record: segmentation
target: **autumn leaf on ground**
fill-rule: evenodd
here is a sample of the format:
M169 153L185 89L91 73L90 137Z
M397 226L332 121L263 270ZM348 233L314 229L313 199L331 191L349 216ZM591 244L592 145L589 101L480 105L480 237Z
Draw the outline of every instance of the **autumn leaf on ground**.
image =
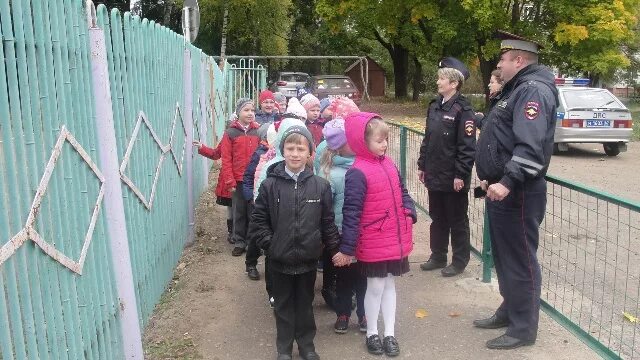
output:
M420 319L425 317L428 316L428 312L424 309L417 309L415 313L415 317Z
M453 318L461 316L461 313L459 312L453 311L449 313L448 316Z
M638 322L638 318L626 312L623 312L623 315L625 319L632 323L636 323Z

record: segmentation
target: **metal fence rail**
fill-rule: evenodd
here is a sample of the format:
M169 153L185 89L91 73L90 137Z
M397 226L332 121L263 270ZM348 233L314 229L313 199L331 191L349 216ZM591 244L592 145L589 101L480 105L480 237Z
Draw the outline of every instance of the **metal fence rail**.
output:
M548 183L546 216L541 226L538 254L543 276L541 297L543 310L572 332L604 358L638 358L640 344L636 343L637 319L640 313L640 205L584 186L551 176L546 176ZM397 163L406 182L407 188L421 210L428 214L428 200L425 186L418 181L416 167L423 133L395 124L391 124L389 154ZM490 281L492 263L489 234L485 230L484 201L473 199L470 193L469 212L472 245L475 253L483 263L484 281ZM474 174L471 187L475 187L478 183Z
M95 10L92 3L79 0L43 1L0 1L0 163L0 359L107 359L142 358L141 331L170 278L186 241L193 237L194 206L206 186L210 161L193 153L192 139L213 143L221 136L227 115L223 107L224 78L212 59L174 33L155 23L115 11L108 14L104 5Z

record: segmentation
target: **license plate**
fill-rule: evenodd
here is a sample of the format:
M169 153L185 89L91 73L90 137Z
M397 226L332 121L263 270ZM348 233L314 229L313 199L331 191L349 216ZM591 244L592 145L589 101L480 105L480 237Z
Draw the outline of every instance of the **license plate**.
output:
M591 128L606 128L611 127L611 121L609 120L597 120L593 119L591 120L586 120L586 127Z
M340 98L345 96L341 95L334 95L330 94L326 96L330 99L335 99Z

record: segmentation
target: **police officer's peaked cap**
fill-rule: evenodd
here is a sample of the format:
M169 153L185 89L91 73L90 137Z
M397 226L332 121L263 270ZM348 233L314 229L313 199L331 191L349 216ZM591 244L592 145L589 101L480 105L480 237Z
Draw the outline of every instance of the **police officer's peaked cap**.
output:
M439 68L452 68L457 70L461 72L465 80L469 78L470 74L469 70L468 69L464 64L464 63L457 59L453 57L446 57L441 59L438 65Z
M541 44L527 39L523 37L507 32L500 30L498 30L496 34L497 38L502 40L500 48L502 53L511 50L521 50L526 51L537 54L540 52L538 51L544 47Z

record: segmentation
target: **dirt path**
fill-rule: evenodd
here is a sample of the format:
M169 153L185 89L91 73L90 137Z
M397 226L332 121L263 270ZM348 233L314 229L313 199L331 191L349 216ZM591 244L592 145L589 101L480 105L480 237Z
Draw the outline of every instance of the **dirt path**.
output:
M146 359L275 359L275 325L271 310L268 305L263 281L250 281L244 273L244 258L235 258L230 255L231 247L226 241L225 208L215 205L211 191L203 195L196 214L196 243L186 250L176 270L173 282L158 306L144 334ZM428 219L422 215L415 230L416 249L411 257L413 271L398 280L398 307L396 333L402 348L401 358L425 359L429 358L452 359L596 359L595 353L542 313L538 342L535 346L511 351L492 351L484 348L484 342L501 334L499 330L479 330L471 326L471 320L491 313L500 300L494 287L483 285L478 279L481 265L473 259L463 276L453 279L444 279L436 273L421 272L416 264L427 259L428 251ZM338 335L333 332L334 315L323 303L318 290L314 306L318 328L316 347L323 359L367 359L381 358L367 355L363 342L363 337L353 326L347 335ZM422 319L415 316L417 309L425 309L428 315ZM321 277L319 273L316 288L320 287ZM264 270L261 262L258 270Z

